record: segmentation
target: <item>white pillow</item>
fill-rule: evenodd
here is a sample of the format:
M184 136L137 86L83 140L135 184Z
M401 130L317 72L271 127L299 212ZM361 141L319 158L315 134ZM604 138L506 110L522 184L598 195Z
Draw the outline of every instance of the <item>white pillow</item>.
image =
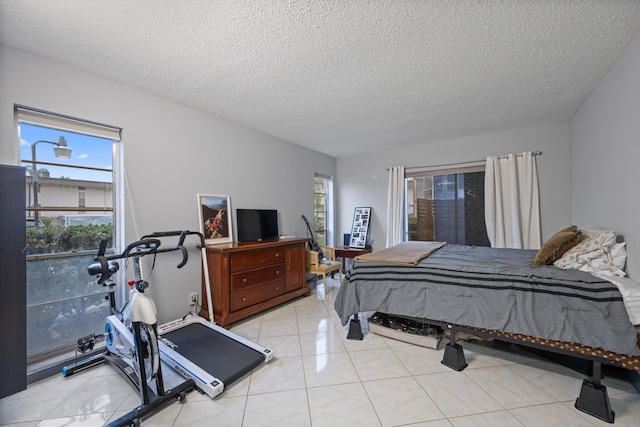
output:
M616 243L617 234L612 230L593 229L589 227L580 229L583 235L583 239L579 245L584 244L585 247L590 247L594 249L598 247L610 247Z
M626 276L623 270L626 259L626 253L625 244L616 244L617 235L614 231L586 228L581 229L582 235L582 241L564 253L562 257L554 262L555 266L565 269L576 269L593 273L597 273L605 275L609 275Z

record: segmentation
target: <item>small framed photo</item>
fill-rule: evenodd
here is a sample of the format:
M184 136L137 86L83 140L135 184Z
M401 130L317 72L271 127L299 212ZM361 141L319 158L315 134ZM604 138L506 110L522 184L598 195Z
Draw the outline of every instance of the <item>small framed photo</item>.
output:
M371 207L356 207L354 214L351 232L350 242L349 246L353 248L366 248L369 244L370 236L369 238Z
M208 245L233 242L232 216L231 212L230 197L225 195L213 195L197 194L200 231L204 236L206 245Z

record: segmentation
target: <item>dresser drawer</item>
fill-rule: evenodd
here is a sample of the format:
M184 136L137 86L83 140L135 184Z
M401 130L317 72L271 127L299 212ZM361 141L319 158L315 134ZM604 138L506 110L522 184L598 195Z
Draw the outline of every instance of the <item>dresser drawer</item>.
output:
M230 310L235 311L261 302L285 293L286 291L286 281L283 277L283 279L275 282L265 283L261 285L248 288L231 293L230 304Z
M247 288L263 284L264 283L286 278L286 267L284 263L275 264L260 268L232 273L231 278L231 292L233 292Z
M231 258L231 271L234 272L286 261L285 260L285 253L283 248L268 248L234 253Z

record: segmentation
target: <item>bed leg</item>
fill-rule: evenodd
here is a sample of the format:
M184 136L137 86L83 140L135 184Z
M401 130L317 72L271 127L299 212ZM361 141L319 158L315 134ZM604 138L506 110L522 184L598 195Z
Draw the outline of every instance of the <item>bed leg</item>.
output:
M606 387L601 384L601 363L594 361L592 375L590 380L586 379L583 382L580 394L576 401L575 405L576 409L609 423L614 423L615 413L611 407Z
M449 324L450 336L450 342L446 344L444 354L443 360L440 362L444 365L454 370L458 371L462 371L468 366L466 362L462 346L455 342L455 332Z
M363 334L361 326L357 314L354 314L350 321L348 334L347 335L347 339L356 340L363 340Z

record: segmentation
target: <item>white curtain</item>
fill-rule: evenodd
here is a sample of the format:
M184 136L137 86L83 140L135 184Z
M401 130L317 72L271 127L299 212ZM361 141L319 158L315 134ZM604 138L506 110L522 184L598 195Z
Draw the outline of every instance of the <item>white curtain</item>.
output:
M485 218L488 236L492 247L527 249L539 249L541 242L539 200L539 191L535 156L530 151L519 154L510 154L506 156L491 156L487 157L485 173Z
M387 214L387 233L386 248L391 247L403 241L404 229L404 217L403 213L404 201L404 175L405 171L403 166L390 167L389 174L388 199Z

